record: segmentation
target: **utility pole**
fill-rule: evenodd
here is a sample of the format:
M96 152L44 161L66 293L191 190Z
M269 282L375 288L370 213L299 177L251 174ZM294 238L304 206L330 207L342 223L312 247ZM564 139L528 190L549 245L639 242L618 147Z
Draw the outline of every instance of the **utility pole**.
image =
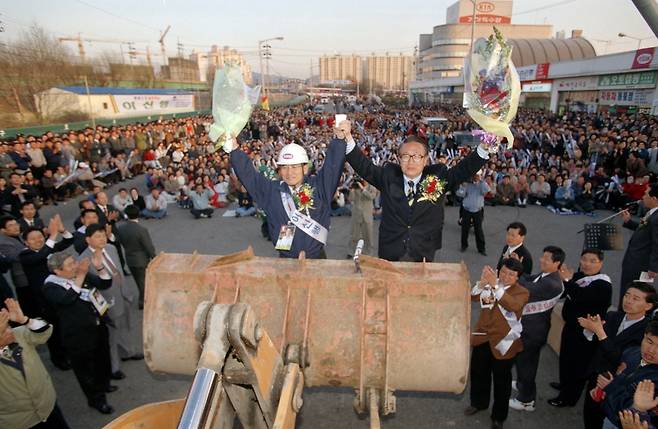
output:
M264 84L263 65L262 44L264 42L260 41L258 43L259 67L259 73L261 90L264 95Z
M269 71L269 61L271 57L271 50L270 52L271 45L267 44L266 43L263 47L264 51L263 54L265 61L265 68L266 66L265 75L265 93L268 97L269 99L269 88L271 85L271 83Z
M271 45L265 43L271 40L284 40L283 36L261 40L258 42L259 50L260 69L261 83L261 90L264 95L268 96L269 94L268 88L269 72L269 60L271 56ZM266 66L265 77L263 74L263 57L266 61Z
M128 42L129 52L129 59L131 66L133 63L133 59L137 58L136 57L136 51L133 42Z
M184 50L183 45L180 41L180 39L178 39L177 47L178 51L178 57L181 58L183 57Z

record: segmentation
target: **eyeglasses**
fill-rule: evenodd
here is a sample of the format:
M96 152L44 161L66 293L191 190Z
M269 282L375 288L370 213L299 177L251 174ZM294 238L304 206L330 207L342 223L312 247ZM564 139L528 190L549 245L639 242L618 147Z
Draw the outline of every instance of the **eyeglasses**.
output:
M406 154L401 154L399 159L403 162L410 162L410 160L412 160L417 163L422 161L426 156L427 155L413 154L414 155Z

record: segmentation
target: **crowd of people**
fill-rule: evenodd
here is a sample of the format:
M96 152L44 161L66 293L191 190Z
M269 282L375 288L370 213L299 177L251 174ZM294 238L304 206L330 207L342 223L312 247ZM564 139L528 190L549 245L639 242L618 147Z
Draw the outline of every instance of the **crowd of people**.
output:
M578 269L566 268L564 250L548 244L539 258L539 272L532 275L532 256L522 243L528 231L522 223L511 223L498 266L485 268L471 295L480 305L480 318L474 330L469 416L489 407L493 374L492 427L501 428L509 410L532 411L536 408L536 373L555 304L565 296L559 381L553 385L560 393L548 403L556 407L575 406L585 390L585 427L619 427L636 418L650 423L656 416L646 399L658 372L658 323L651 320L657 294L649 281L658 274L658 215L653 216L658 206L658 134L655 117L639 114L591 114L571 111L561 115L522 109L513 124L514 143L493 153L468 142L472 125L463 109L452 106L395 109L368 104L349 114L348 120L336 124L334 116L314 112L311 104L255 112L244 130L222 149L207 137L212 117L202 116L38 136L19 136L0 145L0 268L11 280L0 277L0 294L7 309L0 311L0 380L16 380L16 370L47 387L35 390L33 385L0 389L0 427L66 427L46 371L33 348L46 342L52 363L61 370L72 369L91 407L102 413L113 413L106 396L118 388L109 381L122 379L121 362L144 359L140 345L135 343L140 310L144 305L144 270L156 253L147 230L139 219L163 219L170 210L187 210L191 219L210 219L218 208L239 217L260 215L263 235L283 257L297 257L302 250L310 258L326 258L325 246L332 216L352 215L351 249L363 238L363 252L373 253L373 219L381 219L377 256L392 261L432 262L442 245L443 203L460 205L461 251L467 249L470 226L474 226L477 250L486 256L482 219L485 205L541 205L557 214L590 213L597 209L630 209L624 215L625 225L635 230L628 249L629 261L617 312L609 312L613 285L602 271L603 253L598 249L584 249ZM81 213L70 229L58 215L46 220L38 214L42 206L71 198L77 198ZM6 400L16 388L35 402ZM145 186L127 187L121 183L138 175ZM639 223L631 220L631 214L644 215ZM443 118L434 124L427 117Z

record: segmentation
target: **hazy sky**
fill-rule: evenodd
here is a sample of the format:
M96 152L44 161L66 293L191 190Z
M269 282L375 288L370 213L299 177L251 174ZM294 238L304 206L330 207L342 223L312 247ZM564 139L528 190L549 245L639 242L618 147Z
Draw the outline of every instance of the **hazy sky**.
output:
M58 37L82 34L83 38L108 39L134 42L136 50L143 51L149 44L155 62L159 62L159 38L161 30L171 24L171 29L165 40L168 55L176 55L178 41L182 42L186 55L193 49L204 51L213 44L230 46L242 51L257 73L258 69L257 40L279 36L285 37L284 41L272 41L271 73L304 78L309 76L313 59L313 75L318 73L317 59L321 54L348 53L367 54L371 52L384 53L412 52L420 33L431 33L433 26L445 23L445 10L455 0L405 0L399 1L377 0L337 0L320 2L311 0L229 1L189 0L0 0L0 17L5 31L0 34L0 43L10 40L35 21ZM638 41L618 38L619 31L640 38L648 38L641 46L655 46L658 42L630 0L515 0L512 23L536 24L551 23L556 31L565 30L568 36L572 29L581 28L600 54L635 49ZM119 44L96 43L85 45L89 55L106 51L119 51Z

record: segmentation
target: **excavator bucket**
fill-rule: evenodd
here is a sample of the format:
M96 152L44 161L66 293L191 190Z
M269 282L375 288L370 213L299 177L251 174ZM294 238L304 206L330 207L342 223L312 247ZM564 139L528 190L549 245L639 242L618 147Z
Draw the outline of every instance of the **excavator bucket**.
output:
M468 272L464 264L391 262L361 255L358 266L350 260L296 260L253 256L252 248L241 252L221 257L196 254L160 254L149 266L146 277L146 302L144 314L144 348L147 365L152 371L179 374L194 374L201 352L201 345L194 331L194 318L198 305L204 301L219 304L247 303L282 356L288 344L300 345L305 386L333 386L352 387L363 394L367 389L447 392L460 393L465 387L469 365L470 309Z

